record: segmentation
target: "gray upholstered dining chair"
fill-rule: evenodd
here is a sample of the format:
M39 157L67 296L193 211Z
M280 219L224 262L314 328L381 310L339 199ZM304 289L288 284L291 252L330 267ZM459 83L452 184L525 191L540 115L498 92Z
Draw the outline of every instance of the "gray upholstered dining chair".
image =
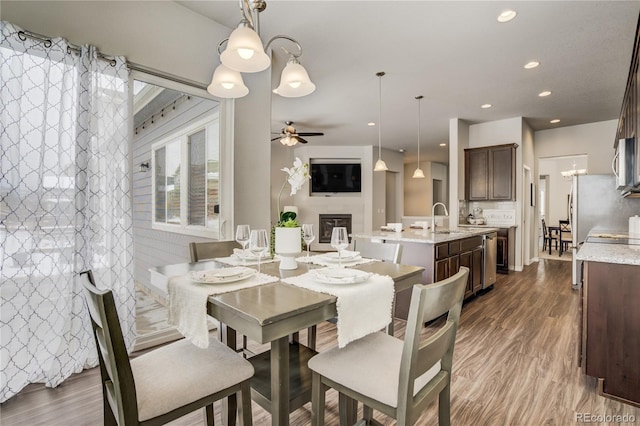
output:
M353 245L354 251L358 251L362 257L381 260L384 261L396 263L400 263L402 252L402 245L399 243L389 243L375 242L364 239L353 239Z
M229 257L233 252L233 248L241 248L242 246L235 241L213 241L209 242L190 242L189 245L190 262L194 263L199 261L216 258L217 257Z
M219 341L212 338L207 349L197 347L185 339L163 346L130 360L124 342L112 291L97 288L91 271L85 271L84 291L91 318L99 358L103 399L104 425L161 425L201 408L205 408L207 425L214 425L214 415L213 402L240 392L242 403L241 413L244 425L252 425L250 380L255 371L250 363Z
M398 425L412 425L431 401L437 396L439 400L439 425L450 424L450 386L454 345L465 288L469 272L468 268L462 266L457 274L434 284L414 285L404 341L381 332L373 333L349 344L343 348L334 348L313 357L308 364L313 373L312 386L312 425L319 426L324 424L325 393L328 387L336 389L340 394L341 406L340 418L342 425L347 418L344 408L352 406L353 401L362 401L365 406L364 414L365 420L371 420L373 408L396 419ZM423 324L447 313L447 317L441 326L422 343L420 337Z

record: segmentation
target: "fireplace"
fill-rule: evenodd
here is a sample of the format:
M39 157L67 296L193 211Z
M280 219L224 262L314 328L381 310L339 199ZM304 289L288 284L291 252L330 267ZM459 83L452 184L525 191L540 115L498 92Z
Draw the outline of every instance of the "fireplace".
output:
M331 238L333 227L346 227L348 235L350 235L352 230L352 214L319 214L319 243L331 243Z

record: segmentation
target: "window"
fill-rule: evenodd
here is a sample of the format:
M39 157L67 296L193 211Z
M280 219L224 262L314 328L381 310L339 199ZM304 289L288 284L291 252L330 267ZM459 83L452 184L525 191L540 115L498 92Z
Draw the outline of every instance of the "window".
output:
M152 145L153 197L153 228L171 232L177 232L219 238L220 224L221 185L220 178L221 166L220 121L217 107L212 113L194 123L185 126Z

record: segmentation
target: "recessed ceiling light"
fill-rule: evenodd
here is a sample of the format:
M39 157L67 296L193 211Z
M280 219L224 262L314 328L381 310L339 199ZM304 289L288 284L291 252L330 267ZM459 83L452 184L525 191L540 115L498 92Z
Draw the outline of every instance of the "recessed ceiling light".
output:
M368 122L367 125L370 126L375 126L375 122Z
M531 61L527 63L524 66L525 69L532 69L537 67L541 64L537 61Z
M492 106L492 104L487 103L482 105L481 104L481 108L485 109L493 107Z
M446 143L440 143L439 146L443 147L447 145Z
M543 91L538 94L539 97L544 97L548 96L553 92L549 91Z
M517 13L513 10L504 10L497 18L498 22L503 23L507 22L511 20L515 17Z
M554 124L557 123L558 123L562 120L558 119L554 119L550 120L550 123Z
M398 150L400 153L404 153L405 151L405 149L401 148Z

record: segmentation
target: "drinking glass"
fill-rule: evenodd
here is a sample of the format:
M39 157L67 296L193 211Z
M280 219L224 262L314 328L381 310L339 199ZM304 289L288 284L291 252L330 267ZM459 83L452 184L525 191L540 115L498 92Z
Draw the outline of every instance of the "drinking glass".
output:
M309 262L310 258L310 243L314 241L315 240L315 236L313 226L312 224L303 224L302 227L302 237L306 244L307 248L307 262Z
M339 267L341 267L341 252L348 247L349 243L347 231L346 227L334 227L332 231L331 242L331 246L337 250L339 258Z
M246 267L246 247L249 241L250 235L250 229L249 225L238 225L236 231L235 239L238 243L242 245L243 253L242 255L243 259L243 263Z
M261 265L261 257L266 254L269 249L269 237L267 231L264 229L259 229L257 230L251 230L250 234L249 245L249 250L258 257L258 273L260 273Z

